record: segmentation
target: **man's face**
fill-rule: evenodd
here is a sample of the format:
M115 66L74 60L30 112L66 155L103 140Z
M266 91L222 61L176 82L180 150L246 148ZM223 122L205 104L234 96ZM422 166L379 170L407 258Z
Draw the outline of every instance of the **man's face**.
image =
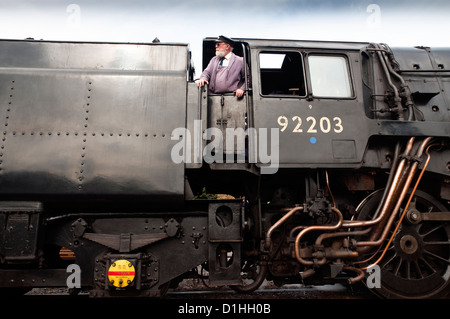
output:
M229 48L229 45L223 42L219 42L215 44L216 54L216 56L220 57L224 57L228 52Z

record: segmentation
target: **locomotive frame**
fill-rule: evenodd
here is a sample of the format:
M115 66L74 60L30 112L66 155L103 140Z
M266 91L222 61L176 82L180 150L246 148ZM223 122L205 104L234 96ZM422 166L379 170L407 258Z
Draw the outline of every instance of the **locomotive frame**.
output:
M235 53L244 57L248 78L245 96L239 100L232 94L211 94L195 85L188 44L97 43L0 40L0 116L3 128L0 158L0 287L4 289L67 286L67 266L75 263L81 271L80 288L87 289L92 297L139 296L160 296L184 278L197 275L197 266L207 271L210 286L228 285L241 292L253 292L266 278L280 285L287 283L365 282L373 265L380 268L380 287L370 290L387 298L437 298L447 293L450 276L450 213L450 143L449 49L424 47L391 49L386 44L282 40L236 39ZM203 64L213 57L215 38L203 39Z

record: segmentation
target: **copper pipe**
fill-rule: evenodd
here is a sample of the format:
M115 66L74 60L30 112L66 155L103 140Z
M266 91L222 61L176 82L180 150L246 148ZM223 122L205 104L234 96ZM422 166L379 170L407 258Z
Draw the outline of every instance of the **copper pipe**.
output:
M329 192L329 194L332 200L334 208L335 206L336 208L336 204L333 196L331 190L329 182L329 178L327 170L325 170L325 174L327 187Z
M380 245L377 250L368 258L364 260L361 260L353 262L353 265L358 264L363 264L367 263L376 256L376 254L380 251L381 247ZM365 268L360 268L363 269L367 269Z
M372 228L372 231L369 238L369 241L373 241L380 237L382 233L386 228L391 226L386 226L395 216L398 210L397 205L403 201L405 195L404 190L409 188L409 185L413 176L411 176L411 164L409 160L406 160L406 164L404 169L401 173L400 179L393 193L392 201L386 203L385 207L386 211L385 219L378 224Z
M360 268L358 268L347 266L342 269L345 270L356 272L358 274L356 277L350 278L348 279L348 283L351 284L353 284L362 280L365 276L365 275L362 269Z
M232 288L241 293L250 293L259 288L265 279L268 271L268 267L267 262L261 262L260 265L260 271L257 276L253 282L247 285L242 285L232 286Z
M292 238L295 232L306 228L309 226L299 225L301 226L297 226L293 228L292 228L289 234L289 238Z
M394 195L401 181L400 179L404 169L406 161L406 157L408 156L411 151L412 147L413 147L414 137L411 137L406 147L404 154L404 158L400 162L394 176L393 180L392 185L389 191L385 202L382 207L380 215L376 218L372 220L366 221L346 221L343 223L343 227L361 227L370 226L378 224L382 221L386 220L389 210L388 209L391 204L392 206Z
M322 241L325 239L327 239L335 237L354 236L359 236L367 234L372 229L368 228L363 230L357 231L348 231L344 232L328 233L324 233L319 236L318 237L316 240L316 245L321 245Z
M426 150L425 152L427 156L427 158L421 172L411 193L407 203L399 220L386 246L378 260L376 261L372 264L362 269L368 269L376 265L381 261L390 245L392 242L398 230L398 229L402 222L407 211L418 186L428 165L431 158L430 153L429 155L429 150L433 145L429 145ZM417 151L419 152L423 152L423 148L425 147L425 143L423 143L421 148ZM428 140L432 138L429 138L425 140Z
M339 221L334 225L322 225L310 226L302 230L297 236L295 242L295 251L296 259L301 263L305 265L322 265L326 263L326 258L321 259L319 263L315 263L314 261L308 261L304 259L300 256L300 242L302 237L307 233L311 231L315 231L319 230L326 231L331 230L335 230L339 229L342 225L343 221L343 217L341 212L336 208L332 206L331 210L338 215Z
M313 253L313 257L317 257L319 256L323 258L317 263L321 265L327 261L322 259L325 258L357 258L359 255L359 253L354 251L343 251L336 249L329 248L328 253L326 250L323 256L321 256L317 253ZM315 245L321 245L323 240L331 238L349 236L359 236L367 234L371 229L367 227L367 229L356 231L337 232L331 233L323 233L317 237Z
M327 259L354 259L358 257L359 256L358 252L350 250L346 250L329 248L325 248L324 251L317 251L311 254L314 259L321 258L321 259L325 258L325 259L325 263ZM315 263L316 265L318 264L322 265L324 262L323 260L319 260L321 261Z
M382 233L378 240L373 240L358 242L356 246L378 246L382 244L386 238L389 232L391 227L407 193L413 179L418 166L418 161L416 160L413 164L406 178L406 181L402 189L401 193L391 214L385 227L384 228ZM416 153L416 157L417 159L421 157L424 149L431 139L431 137L424 139ZM374 235L378 235L375 231ZM375 238L379 236L377 236L371 236ZM421 180L419 178L418 182ZM421 179L422 173L420 177Z
M270 248L271 244L271 238L273 231L279 227L281 225L289 218L297 212L303 210L303 207L298 206L300 207L295 207L290 210L283 216L273 225L270 227L266 234L265 244L265 248L268 249Z
M404 199L414 176L416 168L415 162L407 177L406 181L399 197L398 198L393 210L392 211L386 224L382 230L381 236L378 231L374 231L370 237L372 238L367 241L361 241L356 244L358 247L371 246L377 246L381 245L384 241L396 217L402 203ZM378 238L378 240L374 239Z

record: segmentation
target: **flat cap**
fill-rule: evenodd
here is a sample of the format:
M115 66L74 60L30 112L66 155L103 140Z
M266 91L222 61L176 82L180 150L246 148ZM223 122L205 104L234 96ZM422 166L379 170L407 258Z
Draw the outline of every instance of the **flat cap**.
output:
M235 42L229 38L222 35L221 35L217 38L216 42L223 42L228 44L232 47L236 46L235 45Z

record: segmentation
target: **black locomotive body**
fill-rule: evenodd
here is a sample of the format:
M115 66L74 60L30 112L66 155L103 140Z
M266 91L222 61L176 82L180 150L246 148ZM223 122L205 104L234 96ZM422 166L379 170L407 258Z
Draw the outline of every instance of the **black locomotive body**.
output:
M450 277L450 72L450 50L423 47L391 49L385 44L243 39L236 39L235 53L244 58L248 80L244 97L238 100L233 94L208 94L206 86L199 89L193 81L189 47L185 44L92 43L0 40L0 117L2 129L0 147L0 288L65 287L89 290L91 296L159 296L188 276L205 276L211 286L228 285L239 291L251 292L267 279L279 284L302 283L363 282L382 297L407 298L431 298L447 294ZM213 56L215 39L207 37L203 43L204 64Z

